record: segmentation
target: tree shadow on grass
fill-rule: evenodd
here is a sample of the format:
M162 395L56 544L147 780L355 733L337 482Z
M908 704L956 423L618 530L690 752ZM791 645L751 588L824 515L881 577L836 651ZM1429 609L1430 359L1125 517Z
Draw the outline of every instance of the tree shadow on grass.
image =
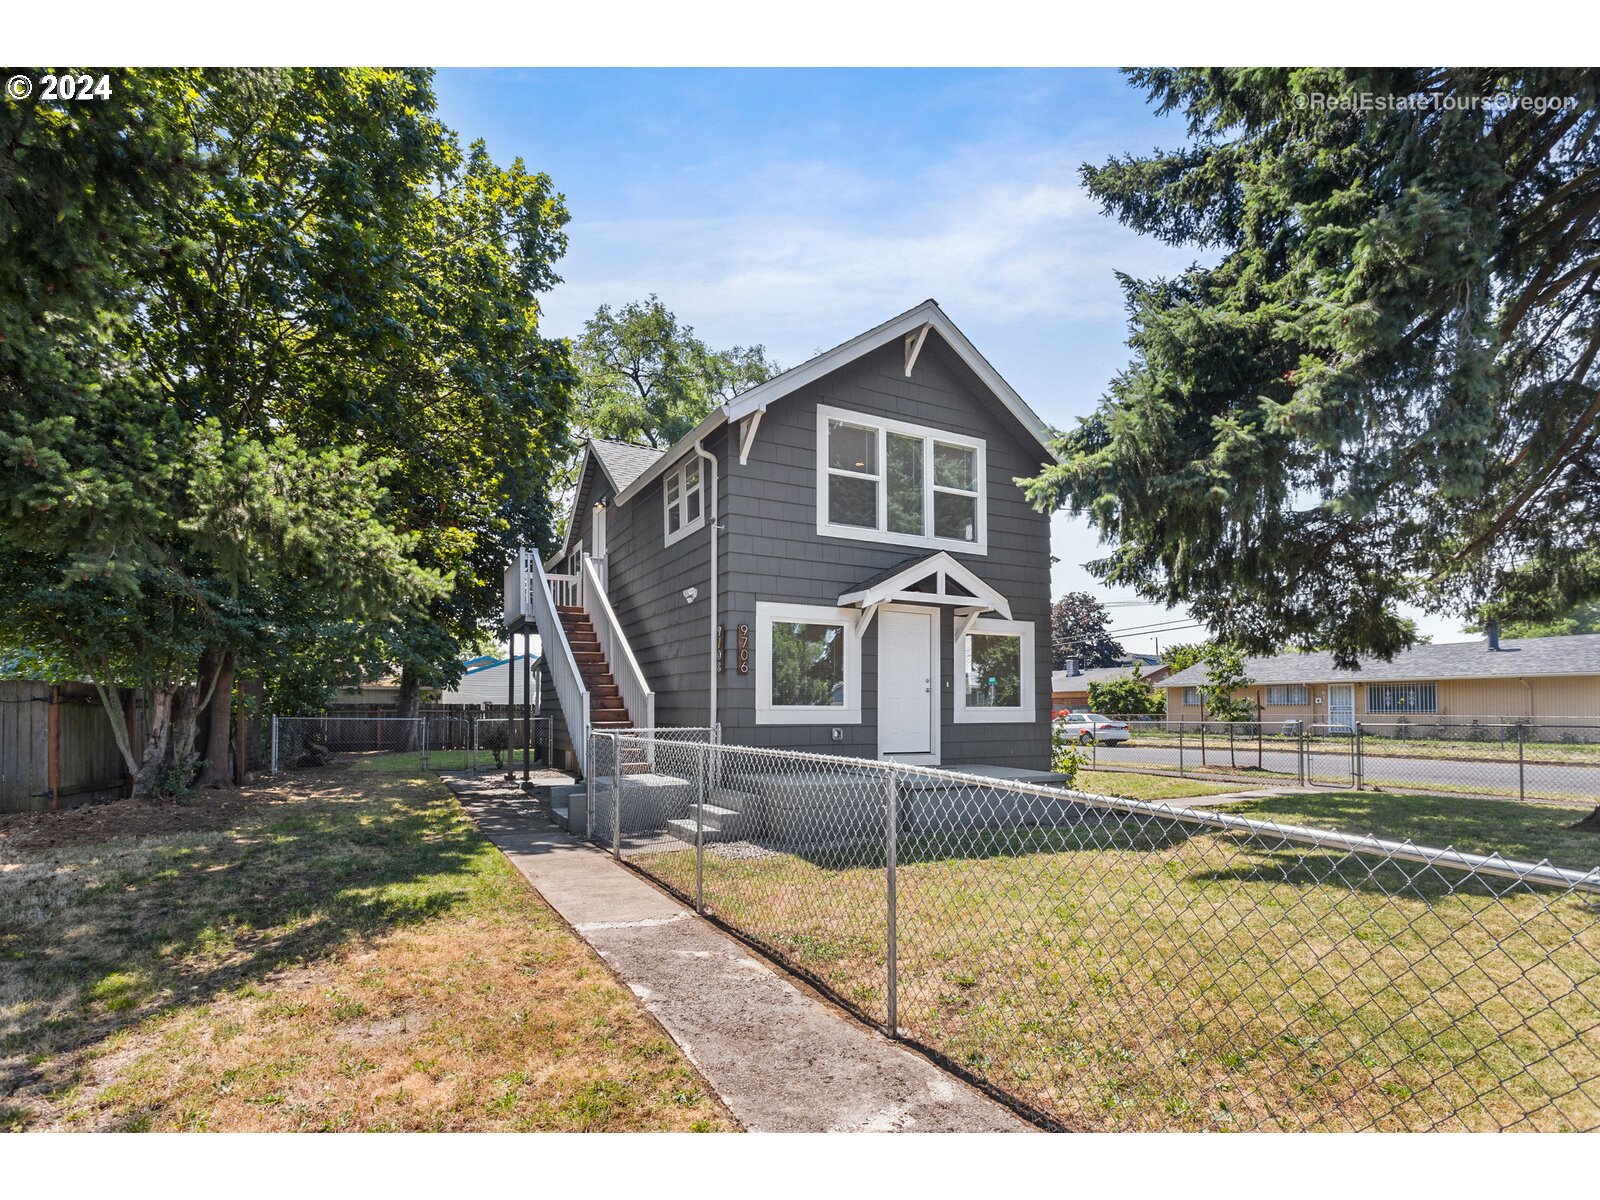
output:
M473 861L488 849L458 806L434 780L360 779L324 772L291 780L279 797L252 805L228 830L196 832L148 847L132 840L71 848L46 884L57 892L30 921L25 907L13 903L0 927L0 995L8 1005L34 1005L0 1035L0 1100L70 1086L82 1052L159 1013L180 1010L400 928L423 924L473 902Z

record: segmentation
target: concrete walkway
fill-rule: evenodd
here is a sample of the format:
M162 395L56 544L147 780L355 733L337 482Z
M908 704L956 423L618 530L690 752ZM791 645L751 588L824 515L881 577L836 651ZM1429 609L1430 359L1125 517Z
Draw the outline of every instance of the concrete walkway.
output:
M477 823L549 903L596 950L650 1009L745 1127L754 1131L1023 1131L1031 1128L1009 1111L915 1053L862 1026L797 987L741 945L592 846L557 830L531 799L498 780L446 773L442 775Z

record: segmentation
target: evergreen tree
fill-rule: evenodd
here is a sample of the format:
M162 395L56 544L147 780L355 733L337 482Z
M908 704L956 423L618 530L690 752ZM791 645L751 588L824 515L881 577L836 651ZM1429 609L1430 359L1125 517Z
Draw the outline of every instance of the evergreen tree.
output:
M1037 504L1067 506L1116 542L1114 553L1094 567L1103 578L1166 604L1184 603L1220 635L1259 653L1286 642L1327 644L1345 666L1363 651L1389 657L1412 637L1395 612L1406 601L1433 612L1548 619L1600 593L1600 251L1600 78L1589 70L1407 69L1163 69L1132 72L1160 110L1186 115L1192 143L1178 151L1084 167L1087 189L1130 228L1216 257L1172 280L1126 281L1135 356L1094 415L1063 440L1063 458L1030 487ZM1361 108L1361 93L1407 98L1406 104ZM1517 98L1515 106L1494 107L1495 94Z

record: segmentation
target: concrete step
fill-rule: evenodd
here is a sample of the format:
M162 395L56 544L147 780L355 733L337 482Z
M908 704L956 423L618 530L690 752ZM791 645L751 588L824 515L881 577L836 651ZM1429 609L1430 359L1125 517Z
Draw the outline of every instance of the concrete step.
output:
M706 843L739 840L746 836L751 824L751 820L742 813L707 804L703 811L704 828L700 838ZM664 826L668 834L690 845L695 844L697 835L695 818L692 812L690 816L667 821Z
M750 806L757 802L758 798L751 793L729 788L717 787L712 794L712 803L723 809L739 813L750 812Z

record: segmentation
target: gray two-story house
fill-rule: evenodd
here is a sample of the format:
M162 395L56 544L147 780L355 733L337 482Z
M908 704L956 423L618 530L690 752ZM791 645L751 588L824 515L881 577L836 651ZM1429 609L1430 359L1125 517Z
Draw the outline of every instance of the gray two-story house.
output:
M715 408L692 432L665 451L598 440L586 446L563 546L544 563L527 555L507 572L507 625L543 636L541 707L559 718L558 744L572 766L584 770L584 729L721 725L725 742L932 764L1048 769L1050 753L1049 516L1030 507L1018 483L1051 459L1048 429L931 299Z

